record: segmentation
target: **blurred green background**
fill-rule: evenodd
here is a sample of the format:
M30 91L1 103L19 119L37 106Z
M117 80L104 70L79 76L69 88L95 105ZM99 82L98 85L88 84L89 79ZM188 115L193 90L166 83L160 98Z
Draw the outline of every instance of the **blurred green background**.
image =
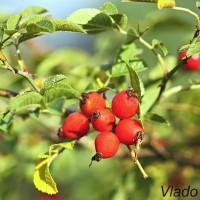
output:
M122 146L116 157L107 160L103 160L99 163L93 163L92 168L88 167L91 158L95 152L93 144L94 133L82 139L73 151L65 151L56 158L51 167L51 173L58 186L59 196L50 199L75 200L131 200L135 199L146 200L178 199L173 197L163 197L161 186L167 187L171 185L178 188L185 188L189 187L198 189L199 193L194 199L200 199L200 175L199 171L200 163L200 142L199 138L200 130L200 95L199 90L190 90L175 94L164 100L153 111L165 117L171 125L161 125L147 121L144 122L145 130L145 140L138 157L150 178L145 180L131 159L126 148ZM108 63L114 59L117 51L124 39L119 33L107 32L96 35L83 35L76 33L64 33L48 34L39 38L28 41L20 46L26 64L30 72L37 75L36 80L39 84L50 75L61 73L67 75L72 85L78 90L83 92L90 81L94 80L99 68L95 67ZM51 197L41 197L41 193L35 189L32 181L35 163L38 155L47 151L50 145L58 141L56 133L63 120L61 113L52 111L51 114L41 114L38 120L31 116L16 117L8 132L0 131L0 200L18 200L25 199L36 200L47 199ZM144 36L149 43L153 38L163 41L168 50L168 54L165 59L170 68L176 65L178 50L181 45L188 44L192 38L195 30L195 19L189 14L170 9L158 10L154 4L142 3L122 3L118 1L111 1L116 5L120 12L126 14L129 19L129 26L137 27L138 22L142 28L149 27L149 31ZM85 7L100 7L105 1L88 1L84 0L71 2L63 1L5 1L0 0L0 13L1 19L33 4L43 6L48 9L50 13L57 17L66 17L74 10ZM151 52L136 41L137 47L144 49L141 57L147 64L149 69L139 74L145 82L148 96L148 101L152 101L155 96L159 81L149 86L148 82L162 76L160 69L157 65L157 60ZM28 87L28 83L20 77L15 77L9 72L0 69L0 87L14 91L19 92ZM183 69L177 73L169 84L169 88L179 85L188 85L191 80L199 83L200 71L190 72ZM185 7L199 13L194 0L177 0L177 6ZM11 46L5 53L13 66L17 65L16 53ZM66 101L64 106L72 111L78 109L78 102ZM0 96L0 111L4 110L9 100Z

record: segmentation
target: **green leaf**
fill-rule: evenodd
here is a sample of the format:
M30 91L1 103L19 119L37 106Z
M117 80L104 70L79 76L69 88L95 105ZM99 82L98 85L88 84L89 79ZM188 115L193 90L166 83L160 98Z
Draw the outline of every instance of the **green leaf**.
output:
M40 93L43 95L45 91L46 88L53 85L54 84L66 79L67 77L65 75L59 74L58 75L54 75L47 78L44 82L41 89Z
M47 9L44 8L40 6L32 6L28 7L24 9L21 11L20 10L20 14L24 17L23 18L37 14L41 14L47 12Z
M133 43L137 38L138 40L137 32L134 28L130 28L127 33L126 44L130 44Z
M135 58L135 56L140 55L143 51L142 49L138 49L134 43L130 44L122 45L119 51L119 55L118 56L122 61L125 60L130 60Z
M42 20L34 22L28 22L27 26L26 27L27 32L35 33L46 32L55 32L55 28L53 23L50 20L46 19L42 19Z
M62 109L64 105L65 101L65 98L61 97L62 98L58 98L48 103L47 107L50 112L54 114L60 114L62 113Z
M118 63L114 65L113 65L110 71L110 76L115 77L117 77L129 74L129 71L128 70L125 62L120 62L122 63ZM136 58L130 61L129 62L130 67L135 71L138 72L142 71L148 68L145 67L145 66L143 61L138 58Z
M11 36L15 33L19 31L17 30L10 30L6 29L4 30L7 35Z
M186 50L188 50L191 45L192 44L188 44L183 46L179 49L179 52Z
M146 113L148 114L144 115L144 119L150 121L158 123L165 124L169 126L169 122L163 117L155 113Z
M80 93L74 89L68 84L63 82L59 82L61 83L56 83L51 86L48 87L44 89L44 96L43 94L45 102L49 102L52 101L57 98L62 97L66 97L68 99L79 99L80 97Z
M0 27L0 44L2 42L4 34L4 28L2 27Z
M20 14L16 14L16 15L10 17L7 21L7 29L10 30L15 30L19 28L18 25L22 17Z
M144 86L137 73L132 69L128 63L125 63L128 65L126 65L128 69L131 83L131 86L137 93L139 101L141 100L141 98L144 94Z
M159 93L160 89L157 85L158 85L158 82L155 82L157 83L153 85L149 87L147 87L149 88L145 90L145 93L143 97L142 96L142 101L140 107L140 115L141 117L145 115L149 109L155 101Z
M40 112L40 108L36 108L35 110L29 111L29 113L30 117L34 119L38 119Z
M55 30L58 31L62 31L75 32L86 33L83 28L79 25L73 22L66 19L53 19L51 20L55 27Z
M14 112L22 108L29 106L39 107L41 106L42 96L39 94L35 92L26 92L18 95L10 101L9 106L9 110L12 112Z
M72 150L75 143L75 141L71 142L69 142L51 145L48 152L44 154L38 156L38 160L36 164L34 173L33 177L33 181L36 188L41 191L48 194L56 194L58 191L56 184L51 175L49 169L51 162L62 152L66 149Z
M44 35L41 33L21 33L21 35L19 39L19 43L21 43L27 40L32 39L39 36Z
M199 10L200 8L200 2L198 1L196 1L196 6Z
M126 27L128 20L127 16L124 14L116 14L114 15L110 15L117 25L121 27L122 29Z
M14 116L14 114L9 112L8 114L8 111L5 112L0 114L0 130L5 131L3 132L7 132L7 131L13 120Z
M107 2L104 4L103 5L101 8L102 11L109 15L114 15L119 13L118 10L115 5L110 2Z
M186 54L187 57L189 57L200 52L200 42L195 43L191 44Z
M163 43L164 42L162 42L158 40L154 39L152 42L152 45L154 49L159 49L164 55L165 56L166 56L168 52L166 48Z
M83 29L88 33L96 33L104 31L112 28L112 19L105 13L97 9L85 8L76 11L69 16L68 19L69 20L80 25L82 25Z

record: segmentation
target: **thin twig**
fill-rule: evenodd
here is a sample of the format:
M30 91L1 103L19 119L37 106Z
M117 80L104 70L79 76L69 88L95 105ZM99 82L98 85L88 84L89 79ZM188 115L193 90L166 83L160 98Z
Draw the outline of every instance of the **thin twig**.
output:
M23 77L31 84L35 91L39 93L40 91L40 90L33 80L28 72L26 72L19 70L18 69L11 66L9 64L6 60L4 63L4 68L11 71L13 74L17 74L22 76Z
M141 165L135 153L128 144L127 147L131 156L135 163L138 167L142 174L145 179L149 177L148 176Z
M161 98L164 91L165 91L166 87L166 86L168 82L175 73L180 69L183 64L185 64L188 58L184 58L165 76L159 86L160 86L160 91L156 99L151 106L148 111L149 112L151 112L156 105L157 105Z

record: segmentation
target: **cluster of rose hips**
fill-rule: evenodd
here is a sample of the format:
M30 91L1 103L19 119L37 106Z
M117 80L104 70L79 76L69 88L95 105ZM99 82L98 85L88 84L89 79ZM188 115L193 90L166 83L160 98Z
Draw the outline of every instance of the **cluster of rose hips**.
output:
M95 144L96 154L92 157L92 161L94 160L99 161L103 158L109 158L115 155L119 148L120 143L127 145L136 145L142 140L144 131L143 127L139 121L132 118L137 112L139 107L139 103L137 95L133 88L129 88L120 92L114 96L112 100L111 109L106 106L106 99L100 94L96 92L83 93L80 102L80 108L81 112L75 112L68 115L60 129L60 135L69 139L78 139L86 135L89 131L90 127L90 122L95 130L99 132L95 139Z

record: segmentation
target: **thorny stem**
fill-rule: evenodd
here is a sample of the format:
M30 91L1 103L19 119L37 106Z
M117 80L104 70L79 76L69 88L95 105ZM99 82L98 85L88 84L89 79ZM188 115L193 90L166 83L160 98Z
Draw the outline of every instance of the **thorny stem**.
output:
M167 84L170 79L180 68L183 64L185 64L188 58L184 58L165 76L160 84L160 91L156 99L149 109L148 112L152 111L152 110L157 104L160 100L164 91L165 91L166 87Z
M168 71L167 69L164 61L160 54L155 51L154 47L147 42L140 36L139 38L138 38L141 43L153 52L153 53L157 58L157 59L161 66L163 71L165 77L167 75Z
M11 71L12 73L17 74L22 76L31 84L35 91L39 93L40 91L40 90L33 80L30 76L29 73L19 70L15 68L11 67L7 61L5 61L4 64L4 68Z
M145 179L149 177L148 176L141 165L138 159L137 160L137 155L136 154L131 148L128 144L127 147L131 156L135 163L138 167L142 174Z
M29 73L25 70L26 71L18 70L18 69L11 66L10 65L7 60L5 56L4 55L0 49L0 59L2 62L3 63L2 68L3 68L10 71L14 74L17 74L22 76L31 84L35 91L39 93L40 91L40 90L31 77Z
M21 52L19 48L19 43L18 39L19 41L19 36L18 35L14 35L13 39L13 43L16 49L17 54L18 58L18 63L22 71L27 71L24 61L22 58L22 56Z
M194 12L187 8L180 7L176 7L176 6L171 9L173 9L186 12L192 15L196 18L197 22L197 29L200 30L200 20L198 15Z

